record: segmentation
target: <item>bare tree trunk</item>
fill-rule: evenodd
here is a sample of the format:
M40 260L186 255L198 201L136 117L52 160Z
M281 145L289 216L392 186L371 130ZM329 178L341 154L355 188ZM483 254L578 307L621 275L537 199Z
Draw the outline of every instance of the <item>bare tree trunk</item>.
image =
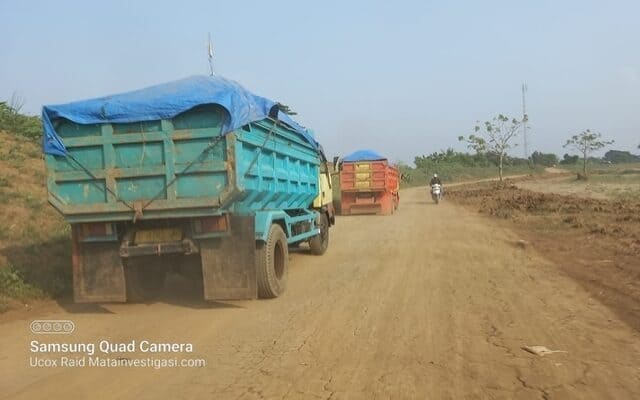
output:
M499 181L502 182L503 178L503 154L501 153L499 157Z
M585 150L583 153L583 174L586 178L587 174L586 164L587 160L587 153Z

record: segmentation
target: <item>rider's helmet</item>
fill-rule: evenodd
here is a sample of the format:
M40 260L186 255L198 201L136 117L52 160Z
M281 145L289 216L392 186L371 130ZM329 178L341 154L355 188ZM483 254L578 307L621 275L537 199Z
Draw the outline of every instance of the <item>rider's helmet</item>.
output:
M433 177L436 178L438 177L437 173L434 173Z

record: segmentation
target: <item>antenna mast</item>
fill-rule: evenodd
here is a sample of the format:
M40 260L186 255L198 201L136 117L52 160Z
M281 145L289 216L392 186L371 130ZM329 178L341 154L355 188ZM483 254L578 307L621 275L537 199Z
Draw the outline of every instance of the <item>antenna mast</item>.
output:
M523 143L525 160L529 158L528 148L527 131L527 120L528 118L526 110L526 93L528 89L526 82L522 83L522 95L523 129Z
M208 33L208 57L210 72L210 76L214 76L213 63L213 47L210 33Z

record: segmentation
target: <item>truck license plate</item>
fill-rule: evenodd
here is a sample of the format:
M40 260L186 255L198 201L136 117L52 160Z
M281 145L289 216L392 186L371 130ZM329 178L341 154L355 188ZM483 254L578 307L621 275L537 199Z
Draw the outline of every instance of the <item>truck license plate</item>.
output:
M166 228L162 228L160 229L142 230L138 230L135 235L135 244L149 243L153 243L174 242L182 240L182 229Z

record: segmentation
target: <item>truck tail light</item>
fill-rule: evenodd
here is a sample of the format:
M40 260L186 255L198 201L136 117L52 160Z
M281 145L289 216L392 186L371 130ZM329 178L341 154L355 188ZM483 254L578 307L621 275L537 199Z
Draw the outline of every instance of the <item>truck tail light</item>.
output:
M195 233L199 235L212 233L225 232L228 230L228 223L226 215L222 215L220 216L216 216L199 218L193 220L193 228Z

